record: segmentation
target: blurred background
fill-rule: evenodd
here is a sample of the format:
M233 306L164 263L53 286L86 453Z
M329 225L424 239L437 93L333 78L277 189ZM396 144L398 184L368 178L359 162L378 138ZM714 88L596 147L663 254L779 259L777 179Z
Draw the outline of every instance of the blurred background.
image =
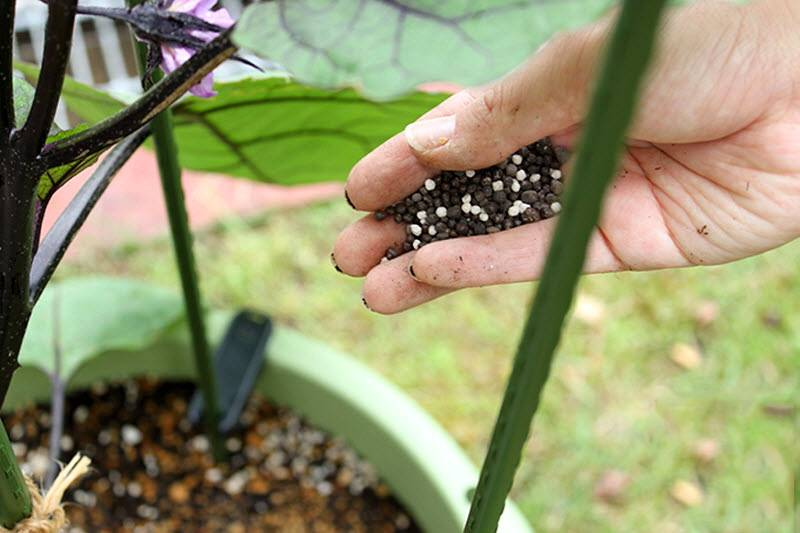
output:
M650 273L605 275L584 278L512 494L538 531L789 532L797 526L797 478L800 461L800 241L761 256L727 266ZM358 217L342 200L340 183L287 188L187 172L184 178L205 297L210 307L257 307L277 319L354 355L408 392L450 431L477 464L482 461L532 287L521 285L465 291L395 317L378 316L361 307L359 281L335 273L328 258L336 233ZM142 150L113 182L59 271L58 278L97 273L128 276L179 289L155 163L151 153ZM80 19L70 73L79 80L124 95L138 88L131 47L125 29L109 21ZM46 10L34 0L19 0L17 53L25 61L37 62ZM75 179L58 194L47 218L51 222L86 177ZM233 62L219 74L222 79L243 74ZM242 4L235 0L222 2L236 15ZM69 124L71 117L62 109L58 121ZM95 5L120 5L96 0Z

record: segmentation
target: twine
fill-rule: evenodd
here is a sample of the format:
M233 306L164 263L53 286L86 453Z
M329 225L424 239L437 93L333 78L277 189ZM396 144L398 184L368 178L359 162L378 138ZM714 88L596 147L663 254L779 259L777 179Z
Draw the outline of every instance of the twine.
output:
M60 472L47 493L43 495L40 489L32 479L26 476L25 480L32 498L32 513L30 517L21 521L11 530L0 527L0 533L58 533L67 525L68 521L61 501L66 490L77 480L88 472L91 460L78 452L72 459Z

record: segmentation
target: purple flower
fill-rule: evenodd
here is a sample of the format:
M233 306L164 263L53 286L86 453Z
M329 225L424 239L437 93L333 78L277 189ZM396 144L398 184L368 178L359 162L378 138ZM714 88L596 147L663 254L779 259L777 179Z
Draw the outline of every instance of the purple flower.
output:
M174 0L168 8L170 11L186 13L223 28L230 28L235 22L226 9L222 8L215 10L210 9L216 4L218 0ZM162 68L167 73L172 72L185 62L195 53L193 49L179 45L169 44L161 44L162 60ZM213 73L209 73L196 85L190 89L191 93L197 96L207 98L213 96L217 93L213 90ZM212 31L192 30L192 35L206 42L213 40L218 34Z

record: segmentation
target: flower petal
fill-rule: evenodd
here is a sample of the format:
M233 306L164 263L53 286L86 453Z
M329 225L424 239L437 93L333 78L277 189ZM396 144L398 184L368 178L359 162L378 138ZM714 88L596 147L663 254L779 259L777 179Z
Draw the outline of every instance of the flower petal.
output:
M208 98L215 96L217 94L213 88L213 75L214 74L210 73L203 77L200 83L194 86L190 89L190 93L191 93L199 97Z
M173 52L172 48L168 46L161 45L162 61L161 66L165 73L169 73L175 70L179 66Z
M169 10L174 11L194 14L196 16L203 17L203 15L215 5L217 0L174 0L174 2L170 5Z
M224 28L230 28L235 22L225 9L220 9L215 11L206 13L203 19L206 21ZM208 42L220 35L216 32L202 31L196 30L191 32L193 36L194 36Z
M169 9L176 11L188 13L224 28L230 28L235 22L226 9L222 8L213 11L209 10L216 4L216 0L175 0ZM165 72L172 72L189 59L195 52L191 49L179 46L171 46L161 45L162 57L162 66ZM209 73L196 85L189 90L194 95L207 98L217 94L213 89L213 74ZM208 42L218 36L218 32L214 32L192 31L193 35Z
M191 50L183 47L176 47L163 45L161 46L162 56L162 67L166 73L172 72L189 59L193 53Z
M213 11L209 11L201 17L206 21L224 28L230 28L235 22L226 8L221 8Z

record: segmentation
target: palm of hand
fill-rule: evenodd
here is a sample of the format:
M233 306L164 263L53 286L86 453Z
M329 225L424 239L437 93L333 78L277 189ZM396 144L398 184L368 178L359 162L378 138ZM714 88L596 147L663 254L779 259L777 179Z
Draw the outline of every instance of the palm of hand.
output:
M782 30L790 34L793 25L779 26L758 6L751 13L730 5L701 4L672 14L666 26L660 51L645 91L618 179L612 186L599 227L600 236L618 261L617 268L647 269L728 262L771 249L800 236L800 222L795 208L800 208L800 100L787 50L798 43L796 37L779 38ZM784 44L766 48L762 43L770 41Z
M778 246L800 236L800 218L796 215L800 204L800 115L800 109L788 109L717 140L686 144L636 143L627 149L620 174L608 196L599 231L622 268L639 270L700 264L718 264L753 255Z

